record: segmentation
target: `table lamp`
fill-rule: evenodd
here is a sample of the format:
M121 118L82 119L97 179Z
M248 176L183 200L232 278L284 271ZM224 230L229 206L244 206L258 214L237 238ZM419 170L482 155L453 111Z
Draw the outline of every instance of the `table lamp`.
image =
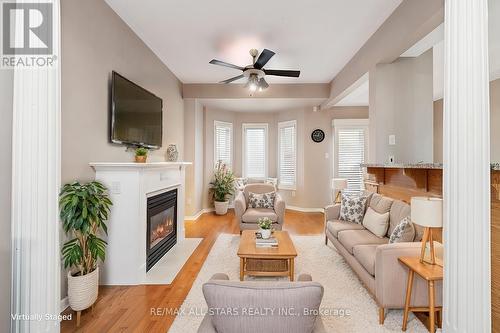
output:
M411 219L413 223L425 227L423 236L421 249L420 262L423 263L425 255L426 244L429 240L430 246L430 261L424 260L432 265L436 264L433 237L433 228L439 228L443 226L442 199L438 198L424 197L411 197Z
M332 194L332 198L335 204L340 202L340 197L341 191L347 188L347 179L343 178L333 178L331 181Z

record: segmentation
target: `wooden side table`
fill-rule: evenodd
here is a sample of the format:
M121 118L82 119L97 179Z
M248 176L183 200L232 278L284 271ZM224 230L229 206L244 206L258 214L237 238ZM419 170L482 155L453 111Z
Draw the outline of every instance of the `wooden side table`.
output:
M436 311L438 313L438 322L441 322L441 317L442 307L435 307L435 282L438 281L443 280L443 269L441 266L424 263L421 263L419 257L400 257L397 259L409 269L406 293L405 306L403 319L402 330L406 332L409 311L416 312L429 312L429 329L431 333L435 332ZM427 307L410 307L411 296L413 284L414 276L415 273L428 282L429 306Z

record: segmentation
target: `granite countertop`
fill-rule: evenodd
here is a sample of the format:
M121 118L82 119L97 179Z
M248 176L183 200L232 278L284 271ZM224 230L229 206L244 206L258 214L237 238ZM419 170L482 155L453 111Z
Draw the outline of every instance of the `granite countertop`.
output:
M368 167L389 168L408 168L429 169L441 169L443 168L443 164L439 163L364 163L360 165L362 166L360 167Z
M364 163L360 165L363 167L386 168L407 168L430 169L442 169L444 164L440 163L395 163L391 164L387 163ZM490 163L491 170L496 171L500 171L500 163Z

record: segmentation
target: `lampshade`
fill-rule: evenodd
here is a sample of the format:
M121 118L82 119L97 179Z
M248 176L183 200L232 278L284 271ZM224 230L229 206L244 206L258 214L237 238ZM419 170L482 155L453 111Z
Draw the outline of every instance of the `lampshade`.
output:
M333 178L331 181L331 188L335 190L342 190L347 188L347 179L341 178Z
M442 227L443 223L443 217L442 199L438 198L422 197L411 197L411 218L412 222L416 224L424 227L428 227L435 228Z

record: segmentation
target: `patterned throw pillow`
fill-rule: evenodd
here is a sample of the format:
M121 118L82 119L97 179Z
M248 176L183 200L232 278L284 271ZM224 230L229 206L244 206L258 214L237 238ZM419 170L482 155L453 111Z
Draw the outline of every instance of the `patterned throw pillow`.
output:
M340 220L361 224L363 219L367 198L366 196L352 196L342 193L341 199Z
M249 192L249 206L252 208L274 208L274 203L276 195L276 192L272 192L260 194Z
M391 234L390 236L389 243L411 242L414 240L415 236L415 229L412 222L411 223L410 217L405 217L395 228Z

